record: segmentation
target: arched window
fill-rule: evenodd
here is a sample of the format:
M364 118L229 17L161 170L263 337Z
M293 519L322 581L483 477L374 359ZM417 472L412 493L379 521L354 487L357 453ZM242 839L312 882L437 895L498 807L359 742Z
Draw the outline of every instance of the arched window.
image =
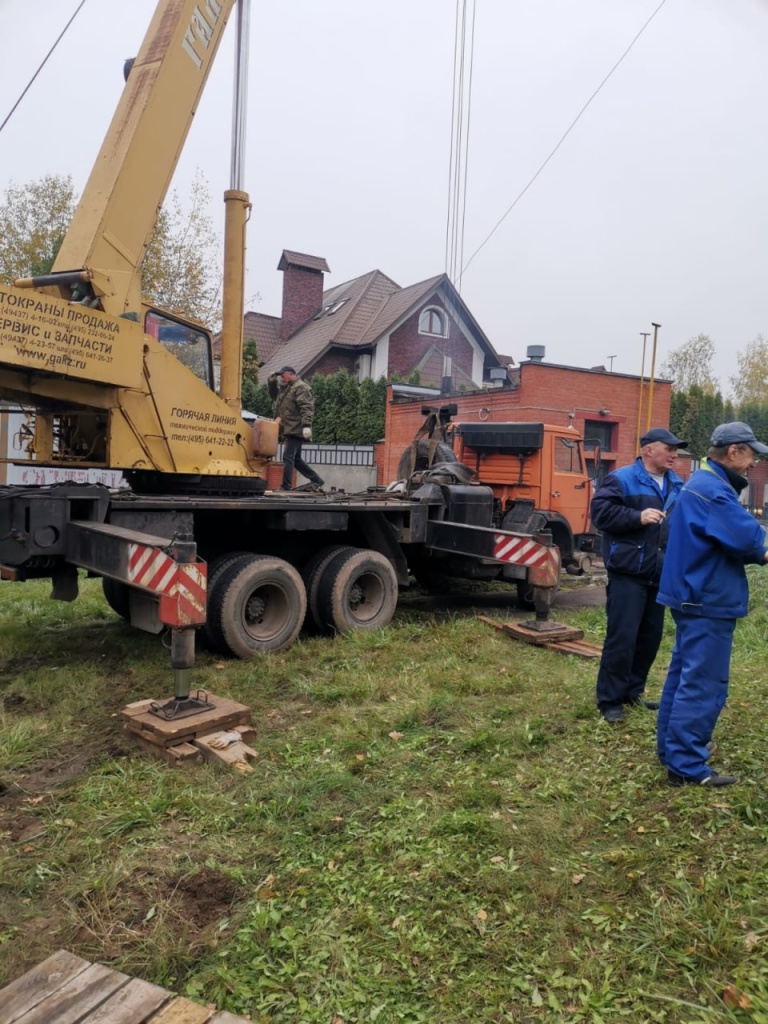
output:
M444 311L437 307L432 306L424 309L421 313L419 319L419 333L424 334L442 337L447 337L447 319Z

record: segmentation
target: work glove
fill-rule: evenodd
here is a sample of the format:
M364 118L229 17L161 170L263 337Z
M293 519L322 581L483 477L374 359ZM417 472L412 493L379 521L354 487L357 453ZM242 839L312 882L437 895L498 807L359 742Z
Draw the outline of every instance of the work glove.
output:
M310 427L303 427L302 432L303 439L307 441L311 441L312 437L312 432Z

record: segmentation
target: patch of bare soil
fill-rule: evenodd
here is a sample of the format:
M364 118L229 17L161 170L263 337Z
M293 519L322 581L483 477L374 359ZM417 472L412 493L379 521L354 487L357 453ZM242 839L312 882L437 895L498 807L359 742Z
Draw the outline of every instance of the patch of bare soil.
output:
M188 940L228 915L238 896L238 884L218 871L205 867L192 876L167 875L147 870L133 876L117 886L111 898L114 907L120 907L120 919L129 929L146 934L154 927L152 923L155 918L162 919L164 927Z

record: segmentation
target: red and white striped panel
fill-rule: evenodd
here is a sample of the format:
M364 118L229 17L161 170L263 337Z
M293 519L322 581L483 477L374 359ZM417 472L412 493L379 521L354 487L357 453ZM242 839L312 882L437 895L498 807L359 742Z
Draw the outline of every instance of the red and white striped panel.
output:
M131 543L129 547L128 579L131 585L139 586L161 594L166 593L174 581L177 564L171 557L164 552L154 547Z
M160 620L165 624L174 628L203 624L206 620L207 567L206 563L188 563L177 565L175 579L168 593L161 596L159 611Z
M494 548L493 557L497 560L530 567L544 565L553 558L553 549L556 555L557 550L544 545L530 537L512 536L505 534L496 534L494 540Z
M206 617L207 567L205 563L177 563L163 551L147 545L129 544L128 577L130 584L147 589L160 595L159 617L163 623L175 628L205 623Z

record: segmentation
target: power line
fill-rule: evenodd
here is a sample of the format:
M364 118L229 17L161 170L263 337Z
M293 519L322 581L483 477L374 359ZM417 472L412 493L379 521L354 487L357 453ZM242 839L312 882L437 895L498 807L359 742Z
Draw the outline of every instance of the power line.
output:
M79 5L37 69L27 85L0 126L0 131L2 131L14 113L28 91L67 31L81 9L87 0L81 0Z
M467 179L475 23L475 0L456 0L452 94L451 127L446 225L445 272L453 282L458 277L460 286L460 268L463 260L464 232L467 192Z
M484 247L509 214L534 183L560 148L577 123L599 93L633 48L641 36L667 1L661 0L657 7L636 34L625 50L583 106L557 143L529 181L517 195L512 203L463 267L460 274L463 275L478 254Z

